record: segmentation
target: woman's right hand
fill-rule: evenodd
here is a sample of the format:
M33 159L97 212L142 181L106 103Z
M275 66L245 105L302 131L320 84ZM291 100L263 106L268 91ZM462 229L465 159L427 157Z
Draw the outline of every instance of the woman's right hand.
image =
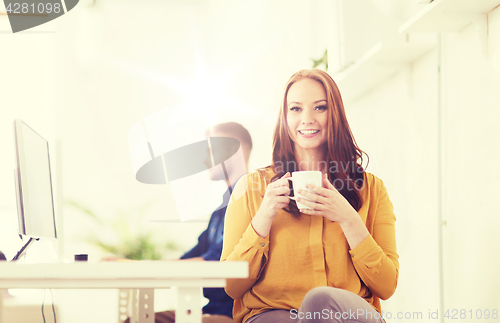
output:
M268 185L262 202L257 213L251 222L254 229L259 236L266 237L269 233L272 223L278 212L280 210L288 205L290 200L289 196L290 192L289 183L289 179L291 176L288 171L284 176Z
M287 179L291 177L290 172L288 172L279 179L269 184L266 189L265 195L261 204L259 208L259 212L262 210L265 215L273 220L276 216L278 211L285 207L289 204L290 200L289 196L291 192L289 186L289 180Z

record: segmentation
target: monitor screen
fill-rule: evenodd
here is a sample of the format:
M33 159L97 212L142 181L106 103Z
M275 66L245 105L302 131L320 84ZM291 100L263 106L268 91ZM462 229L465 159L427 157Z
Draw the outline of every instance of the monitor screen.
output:
M57 238L56 230L51 177L49 151L48 142L36 132L21 120L14 120L14 126L16 157L16 169L15 173L18 199L19 233L34 238Z

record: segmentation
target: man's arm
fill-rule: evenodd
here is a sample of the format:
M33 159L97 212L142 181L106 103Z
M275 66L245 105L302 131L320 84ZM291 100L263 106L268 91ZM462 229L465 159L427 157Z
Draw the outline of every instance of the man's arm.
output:
M180 257L181 260L197 258L195 257L201 257L202 254L206 251L207 247L208 233L208 229L207 229L199 236L197 245L196 245L190 250Z
M216 211L212 216L207 229L200 235L198 244L190 251L180 259L185 259L189 258L193 260L219 261L222 251L223 238L224 222L224 218L225 208ZM209 237L208 232L211 232L212 237Z

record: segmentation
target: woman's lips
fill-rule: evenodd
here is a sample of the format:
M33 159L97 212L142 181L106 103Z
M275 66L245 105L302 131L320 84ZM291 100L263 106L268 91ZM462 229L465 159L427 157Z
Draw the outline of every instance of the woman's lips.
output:
M315 136L319 133L319 130L316 130L316 132L311 132L303 133L300 131L297 132L299 133L301 137L306 138L311 138Z

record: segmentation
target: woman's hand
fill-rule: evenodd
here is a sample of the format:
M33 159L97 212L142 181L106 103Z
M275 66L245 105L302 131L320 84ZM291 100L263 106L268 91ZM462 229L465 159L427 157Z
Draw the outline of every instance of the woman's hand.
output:
M290 173L288 172L278 180L271 183L267 186L264 198L259 209L259 211L263 210L263 213L268 217L274 219L279 211L284 207L288 206L290 200L288 196L291 192L289 186L289 182L287 178L291 177Z
M262 237L266 237L269 233L272 223L278 212L278 211L287 206L288 206L290 199L288 195L290 194L289 182L287 178L291 176L288 171L284 176L268 185L262 202L256 214L251 223L257 234Z
M359 217L356 211L344 197L337 190L329 181L326 174L323 175L323 187L319 187L312 185L306 185L307 188L313 191L313 192L298 189L297 192L306 198L297 198L297 202L301 203L312 208L313 209L301 209L300 211L305 214L322 216L332 221L342 224L352 219L354 216Z
M350 204L336 189L328 180L326 174L323 175L323 187L317 187L313 185L305 185L314 192L308 192L301 190L297 192L306 197L309 201L302 198L297 198L297 201L312 208L313 209L302 209L301 212L305 214L322 216L332 221L339 223L351 249L357 246L369 236L369 232L358 213Z

